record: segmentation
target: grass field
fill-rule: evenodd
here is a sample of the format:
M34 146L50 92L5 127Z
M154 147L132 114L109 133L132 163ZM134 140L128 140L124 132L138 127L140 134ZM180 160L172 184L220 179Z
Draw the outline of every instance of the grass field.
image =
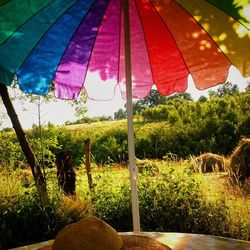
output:
M137 164L139 168L138 188L141 223L143 231L179 232L198 233L216 235L245 240L250 240L250 182L232 182L227 172L196 173L187 161L181 162L169 160L138 160ZM48 207L42 208L37 200L36 192L30 170L19 170L11 174L6 171L0 172L0 218L3 225L0 240L4 240L12 246L28 244L53 238L58 230L64 226L90 214L98 217L106 221L118 231L131 231L132 227L130 195L130 184L129 173L127 165L114 164L98 165L92 164L91 170L94 187L92 192L89 190L85 166L80 166L76 171L76 198L64 197L57 185L56 170L51 168L47 173L48 189L51 201Z

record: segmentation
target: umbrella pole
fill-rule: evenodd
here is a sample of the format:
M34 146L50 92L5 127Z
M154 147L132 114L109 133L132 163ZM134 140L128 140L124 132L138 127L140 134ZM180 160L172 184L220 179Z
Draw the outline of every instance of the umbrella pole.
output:
M129 15L129 0L124 0L123 8L124 12L124 32L125 54L125 60L126 82L126 86L127 108L127 114L128 136L128 144L129 162L130 178L131 188L132 206L133 228L133 232L140 232L140 223L139 212L138 195L137 184L138 174L138 170L135 163L135 150L134 139L133 116L132 92L132 84L131 63L131 59L130 38Z

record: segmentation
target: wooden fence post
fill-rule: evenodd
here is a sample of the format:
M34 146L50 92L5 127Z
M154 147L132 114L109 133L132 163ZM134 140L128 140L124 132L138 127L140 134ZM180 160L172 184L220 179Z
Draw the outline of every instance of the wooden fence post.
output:
M91 171L91 158L90 151L91 153L90 148L90 139L87 139L83 142L85 142L85 160L86 170L88 181L88 183L90 191L91 191L93 187Z

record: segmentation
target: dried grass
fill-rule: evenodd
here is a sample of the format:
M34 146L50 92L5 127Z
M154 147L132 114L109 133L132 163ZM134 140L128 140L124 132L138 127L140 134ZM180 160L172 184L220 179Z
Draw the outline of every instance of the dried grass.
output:
M205 153L193 159L193 166L197 172L205 173L212 172L223 172L225 171L226 161L224 157L216 154L209 153Z
M229 168L231 177L233 177L240 180L242 179L246 179L250 177L250 139L248 138L242 138L234 150L230 157Z

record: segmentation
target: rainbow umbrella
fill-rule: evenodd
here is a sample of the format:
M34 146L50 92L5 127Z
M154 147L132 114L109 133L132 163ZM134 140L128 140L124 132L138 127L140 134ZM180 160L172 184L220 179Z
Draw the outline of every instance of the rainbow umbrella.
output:
M137 195L137 170L134 159L134 148L132 106L132 98L141 98L147 96L154 83L161 95L169 95L175 92L184 92L187 87L188 78L191 74L197 89L205 89L226 81L229 68L232 64L239 69L242 75L246 77L250 75L250 4L248 0L114 0L0 0L0 82L9 86L16 74L22 92L33 94L46 95L53 83L54 94L57 98L68 99L77 98L83 87L90 99L113 99L116 87L120 89L122 96L127 99L128 115L128 139L131 182L133 223L134 231L140 231L138 200Z

